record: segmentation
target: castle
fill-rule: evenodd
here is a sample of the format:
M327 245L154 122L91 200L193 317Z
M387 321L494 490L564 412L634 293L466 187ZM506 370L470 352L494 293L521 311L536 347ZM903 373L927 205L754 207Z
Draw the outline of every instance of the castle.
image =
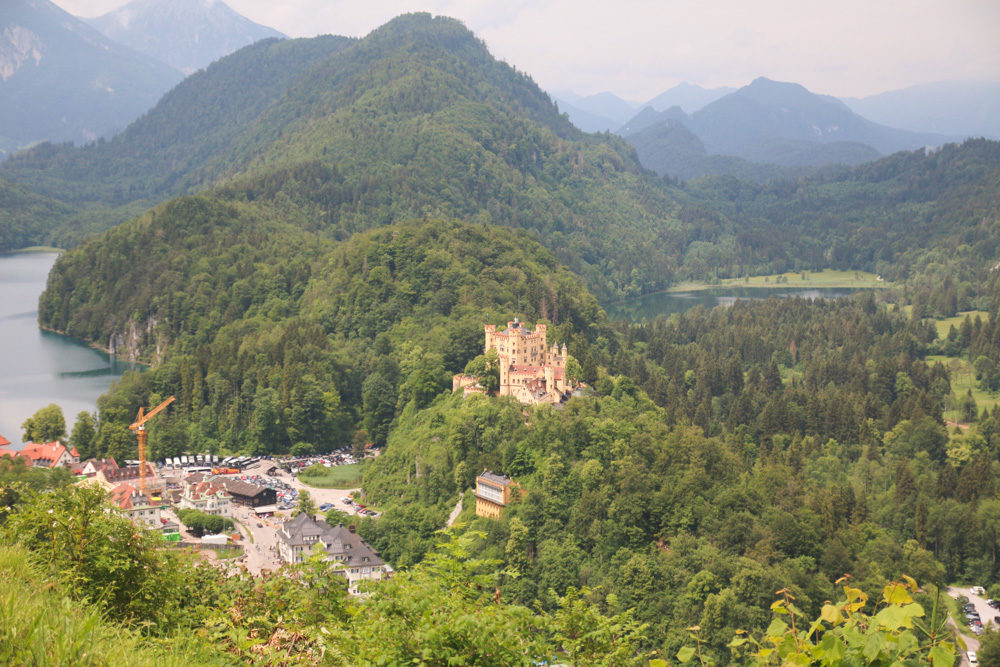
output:
M495 325L488 324L484 325L485 338L484 353L495 350L499 360L499 396L514 396L523 404L560 403L567 399L575 387L566 376L567 347L564 343L561 349L555 343L549 349L546 339L546 324L537 324L534 331L516 319L507 323L506 330L498 332ZM463 388L465 395L484 391L474 377L460 374L453 377L453 392Z

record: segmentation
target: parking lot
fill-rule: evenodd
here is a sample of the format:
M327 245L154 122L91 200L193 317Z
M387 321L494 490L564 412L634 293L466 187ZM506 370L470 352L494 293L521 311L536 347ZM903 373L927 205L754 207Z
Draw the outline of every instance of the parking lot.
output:
M1000 616L1000 611L988 604L986 596L973 593L971 587L949 587L947 593L954 598L966 597L975 610L984 628L991 624L995 628L1000 626L995 620ZM963 617L954 619L957 624L961 624L961 630L966 639L967 647L969 651L977 652L979 648L979 643L976 637L978 633L970 627L970 621L965 615ZM961 665L971 665L967 657L963 652ZM965 610L961 610L961 614L966 614Z

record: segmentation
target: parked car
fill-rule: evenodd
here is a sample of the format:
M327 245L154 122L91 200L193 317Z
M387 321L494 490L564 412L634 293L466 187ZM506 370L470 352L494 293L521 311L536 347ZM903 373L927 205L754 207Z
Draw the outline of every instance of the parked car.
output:
M977 595L985 595L985 588L981 586L973 586L970 590L972 594Z
M329 503L325 503L319 507L320 512L321 511L327 511L333 507L333 504Z
M978 664L978 659L977 655L975 651L967 651L967 655L969 663L974 665Z

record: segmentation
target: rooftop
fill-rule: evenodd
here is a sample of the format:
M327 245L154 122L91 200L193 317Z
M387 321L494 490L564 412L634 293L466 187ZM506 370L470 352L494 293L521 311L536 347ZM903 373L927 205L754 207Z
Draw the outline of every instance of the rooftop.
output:
M507 486L513 483L513 480L503 475L499 475L485 469L477 478L484 479L482 480L503 486Z

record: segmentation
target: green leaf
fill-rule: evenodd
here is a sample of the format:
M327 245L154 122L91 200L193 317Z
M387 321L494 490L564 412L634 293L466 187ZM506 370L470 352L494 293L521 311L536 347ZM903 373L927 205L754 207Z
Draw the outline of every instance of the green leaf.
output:
M911 627L910 617L900 606L888 606L879 611L873 619L883 627L893 631L897 630L901 627Z
M890 583L883 588L883 597L887 603L894 605L908 604L914 601L904 585L897 583Z
M765 635L770 638L781 638L787 630L789 626L786 623L779 619L774 619L765 632Z
M955 651L944 644L940 644L930 649L929 654L933 667L951 667L955 659Z
M832 624L838 624L842 619L839 609L833 605L827 604L822 607L821 614L822 620Z
M677 656L678 661L682 663L686 663L690 661L694 656L696 652L694 648L688 646L684 646L678 651Z

